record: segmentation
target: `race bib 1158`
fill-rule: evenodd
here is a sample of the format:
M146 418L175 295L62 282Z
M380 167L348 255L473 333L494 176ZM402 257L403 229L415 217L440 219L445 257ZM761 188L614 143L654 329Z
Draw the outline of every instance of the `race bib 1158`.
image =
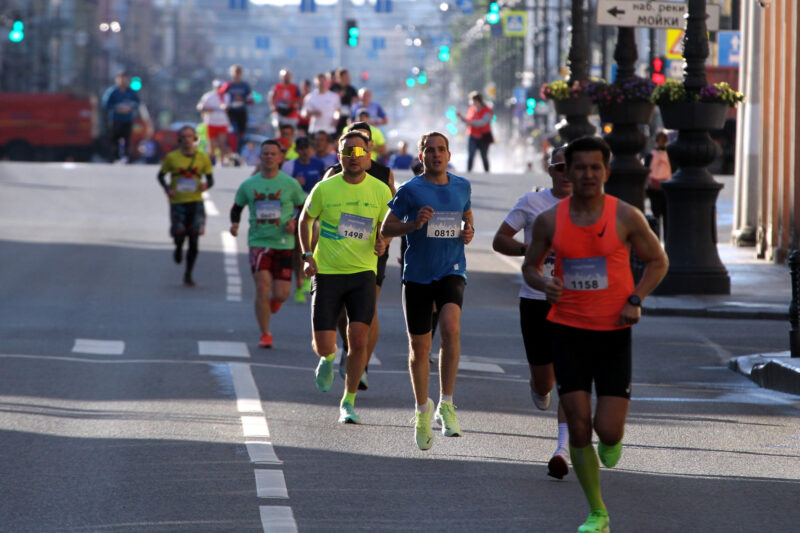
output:
M563 259L562 263L565 288L571 290L600 290L608 288L608 278L605 257L594 257L590 258L581 258Z

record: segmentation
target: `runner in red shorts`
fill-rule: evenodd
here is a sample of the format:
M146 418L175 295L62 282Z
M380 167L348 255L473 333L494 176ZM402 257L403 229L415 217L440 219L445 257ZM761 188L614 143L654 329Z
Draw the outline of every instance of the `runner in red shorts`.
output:
M292 255L295 244L296 212L303 205L306 196L297 180L278 170L282 160L281 146L274 139L262 142L260 157L261 171L244 181L237 191L230 215L232 236L237 236L242 211L246 205L249 209L249 223L248 242L250 249L250 265L256 287L255 312L261 333L259 347L273 348L273 339L269 329L271 315L277 312L288 297L291 289Z

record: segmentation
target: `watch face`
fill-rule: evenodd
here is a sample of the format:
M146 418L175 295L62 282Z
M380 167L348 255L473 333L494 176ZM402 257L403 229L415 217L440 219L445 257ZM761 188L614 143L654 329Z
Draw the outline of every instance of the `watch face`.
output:
M641 306L641 302L640 298L636 295L632 295L628 298L628 302L632 305L637 306Z

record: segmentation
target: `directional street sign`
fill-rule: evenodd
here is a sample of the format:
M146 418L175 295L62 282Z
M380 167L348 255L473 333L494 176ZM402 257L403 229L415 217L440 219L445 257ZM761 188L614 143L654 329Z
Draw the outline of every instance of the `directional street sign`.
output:
M504 35L508 37L524 37L526 33L526 19L527 15L525 11L506 11L502 16Z
M718 37L718 66L739 66L741 57L741 39L739 31L721 31Z
M684 15L687 9L686 3L680 2L637 0L598 0L597 7L597 24L614 26L660 28L685 28L685 23ZM720 6L716 4L706 4L706 11L708 15L706 22L708 31L719 31Z

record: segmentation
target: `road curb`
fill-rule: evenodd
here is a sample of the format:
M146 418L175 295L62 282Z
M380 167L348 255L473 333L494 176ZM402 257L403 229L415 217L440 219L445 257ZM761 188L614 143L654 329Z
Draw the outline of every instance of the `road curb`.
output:
M729 368L749 378L761 387L800 396L800 359L788 357L788 351L777 354L762 354L737 357L729 361Z
M788 311L784 312L768 309L735 309L713 308L663 308L643 307L642 314L648 316L689 317L712 318L735 319L762 320L789 320Z

